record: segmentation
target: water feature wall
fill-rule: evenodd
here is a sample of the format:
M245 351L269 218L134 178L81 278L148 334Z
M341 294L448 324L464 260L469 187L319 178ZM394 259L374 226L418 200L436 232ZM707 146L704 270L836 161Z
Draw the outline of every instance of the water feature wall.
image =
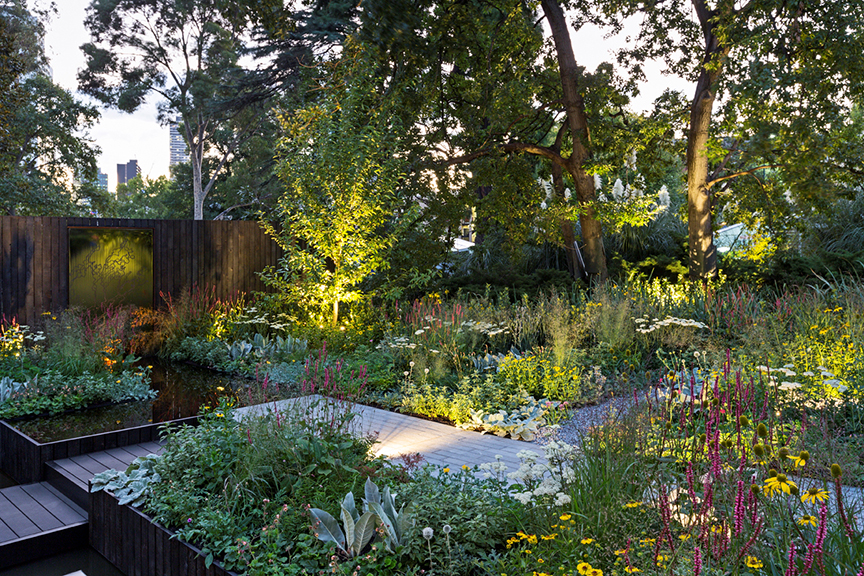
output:
M282 256L281 248L253 221L211 221L106 219L0 216L0 317L15 318L22 324L34 324L45 311L57 312L69 307L71 298L82 298L69 281L77 278L81 268L69 261L73 251L78 254L78 244L69 245L77 229L86 228L104 230L147 230L152 236L152 299L161 302L160 292L176 297L195 286L214 291L217 298L227 298L239 292L268 291L257 274L267 266L277 264ZM92 253L90 270L94 270L102 258L108 258L104 263L113 263L107 256ZM142 262L136 253L134 262Z

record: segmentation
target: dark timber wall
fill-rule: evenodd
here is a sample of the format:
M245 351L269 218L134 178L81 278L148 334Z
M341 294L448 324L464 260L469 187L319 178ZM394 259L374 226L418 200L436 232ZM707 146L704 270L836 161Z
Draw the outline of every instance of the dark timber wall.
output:
M265 287L256 274L268 265L277 263L282 254L281 249L254 221L213 221L24 217L1 216L0 221L0 317L15 318L22 324L32 324L43 311L57 312L69 306L69 264L68 227L136 228L153 229L154 257L154 307L161 303L160 292L176 296L194 286L215 290L217 297L224 298L239 292L265 291Z

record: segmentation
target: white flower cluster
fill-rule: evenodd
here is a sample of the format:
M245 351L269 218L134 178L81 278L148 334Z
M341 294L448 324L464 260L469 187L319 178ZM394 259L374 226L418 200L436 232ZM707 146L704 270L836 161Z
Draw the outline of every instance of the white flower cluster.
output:
M485 322L466 321L461 324L462 327L479 332L489 337L495 336L499 334L509 334L509 328L504 324L496 324Z
M650 333L662 327L673 325L698 328L707 328L707 324L689 319L684 319L670 316L666 316L662 321L655 318L650 320L647 318L634 318L637 332L644 334Z
M417 344L409 341L408 337L398 336L383 340L376 346L377 349L382 350L386 348L393 349L412 349L416 348Z
M849 388L844 384L842 380L835 378L835 375L824 366L818 366L819 375L809 370L801 373L800 376L813 379L822 378L821 383L824 386L832 389L839 394L846 392ZM799 375L791 369L795 367L793 364L787 364L779 368L772 368L762 365L756 367L757 371L768 375L768 384L778 385L774 374L782 374L787 377L795 377ZM794 391L802 388L803 384L796 381L781 381L777 388L782 391Z
M513 495L514 499L526 505L534 503L542 505L550 502L555 506L563 506L571 502L571 498L566 492L566 486L575 480L575 473L570 463L575 454L575 449L571 446L553 440L544 447L544 455L549 464L538 462L539 454L530 450L523 450L516 454L521 460L520 467L515 471L507 474L507 478L523 486L526 489Z

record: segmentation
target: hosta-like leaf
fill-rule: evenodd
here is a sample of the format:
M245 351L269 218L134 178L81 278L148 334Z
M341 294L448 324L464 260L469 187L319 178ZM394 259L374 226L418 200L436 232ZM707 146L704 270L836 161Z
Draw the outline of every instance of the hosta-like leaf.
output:
M373 503L380 503L381 502L379 490L376 484L371 481L368 477L365 484L365 501L367 505Z
M399 544L398 536L395 527L379 502L371 502L369 504L370 510L376 514L379 520L386 530L388 535L385 541L385 548L392 553Z
M326 542L331 541L335 543L341 550L346 551L345 546L345 536L335 519L328 512L312 507L309 511L313 521L313 532L318 539Z
M376 520L376 515L370 512L365 512L358 520L355 526L355 535L354 540L351 546L352 550L354 556L358 556L375 534Z
M351 514L353 520L357 521L359 514L356 508L355 500L352 492L349 491L343 500L342 504L342 508L348 510Z
M341 515L345 531L344 532L345 536L346 548L351 548L355 538L355 522L350 512L343 507L341 510Z

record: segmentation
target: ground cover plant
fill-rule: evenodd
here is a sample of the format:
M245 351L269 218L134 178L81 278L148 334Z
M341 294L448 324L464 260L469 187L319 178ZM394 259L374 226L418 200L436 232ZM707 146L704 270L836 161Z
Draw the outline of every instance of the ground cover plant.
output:
M43 313L42 330L32 330L13 321L0 324L0 417L6 418L59 412L98 404L150 399L156 395L149 385L149 366L136 363L139 359L130 353L130 327L133 311L109 306L100 311L68 310L58 314Z
M850 485L862 485L861 371L856 362L862 340L862 291L853 283L772 291L719 285L705 289L655 283L609 284L591 291L557 292L515 301L505 292L473 297L431 295L419 301L383 305L377 318L364 311L360 325L309 326L272 301L239 299L223 307L199 307L168 346L179 359L192 351L191 341L221 352L211 366L258 375L256 384L228 391L221 404L207 409L201 426L169 432L166 456L147 467L158 475L142 502L146 510L215 559L245 573L442 574L753 574L858 574L862 548L861 504L847 494ZM441 419L469 428L540 442L525 447L546 453L547 467L525 451L523 468L507 471L500 462L449 469L419 468L409 455L406 466L393 466L371 456L369 441L351 436L349 403L356 401ZM318 422L287 414L241 423L230 417L235 406L312 393L331 399L330 417ZM566 423L570 409L614 395L629 398L631 409L577 439L557 437L553 423ZM381 511L365 500L373 499L367 479L379 490Z

